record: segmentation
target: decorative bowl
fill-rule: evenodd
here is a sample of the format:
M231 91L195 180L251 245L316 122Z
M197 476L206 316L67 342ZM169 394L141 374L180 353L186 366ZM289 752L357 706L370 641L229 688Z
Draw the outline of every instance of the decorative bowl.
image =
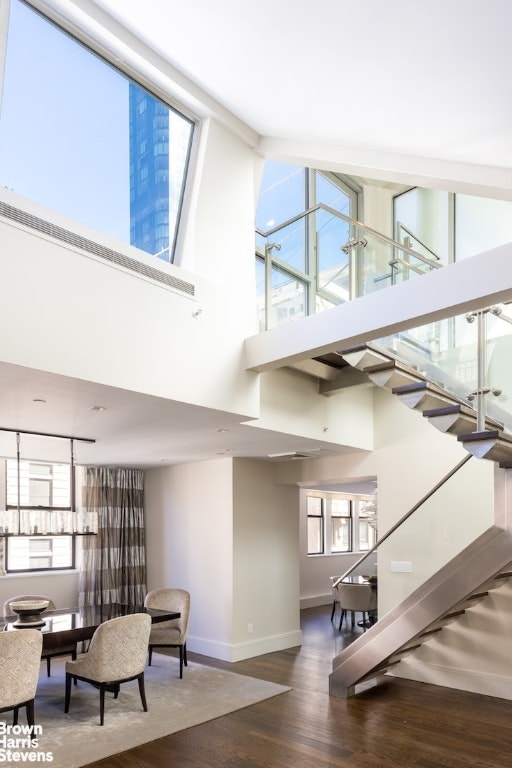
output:
M10 608L17 616L17 620L12 624L16 628L31 628L43 626L45 622L40 615L48 608L49 600L39 599L28 599L26 600L17 600L9 603Z

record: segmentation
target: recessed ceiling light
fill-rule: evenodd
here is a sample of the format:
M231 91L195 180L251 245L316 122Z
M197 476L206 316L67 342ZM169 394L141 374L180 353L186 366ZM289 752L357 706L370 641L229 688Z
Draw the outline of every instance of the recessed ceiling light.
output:
M228 430L224 428L220 428L213 431L220 433L224 433L228 432Z
M90 407L90 410L98 412L101 412L106 410L106 407L98 405L97 405Z
M38 403L46 403L48 402L44 399L40 398L35 398L34 397L33 402Z

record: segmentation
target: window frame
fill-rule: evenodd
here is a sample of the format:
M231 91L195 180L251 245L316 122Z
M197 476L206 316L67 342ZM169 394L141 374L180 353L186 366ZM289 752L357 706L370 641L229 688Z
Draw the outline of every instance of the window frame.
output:
M68 212L54 208L45 200L21 191L19 207L25 208L24 200L47 209L49 220L53 215L70 217L75 223L78 231L84 226L94 229L98 235L94 241L111 248L112 238L118 239L121 251L127 247L139 250L141 254L140 262L144 264L147 257L158 259L170 264L177 264L178 250L186 226L187 202L190 197L189 188L193 184L194 166L197 156L199 116L183 103L179 103L174 94L174 84L170 78L167 82L165 76L166 62L140 40L137 49L130 47L130 40L119 37L124 52L121 57L115 38L110 42L103 38L96 41L92 22L89 29L81 20L81 15L71 7L63 11L44 6L37 0L0 0L6 4L5 23L0 26L0 43L3 48L3 64L0 68L0 106L4 86L8 39L12 5L16 1L38 16L102 63L168 109L170 124L177 116L189 124L188 144L183 146L183 170L180 188L171 185L171 178L175 178L175 155L169 154L168 173L169 192L167 205L169 216L168 247L157 254L132 243L131 226L131 203L128 211L127 238L121 238L89 222L80 220ZM147 61L151 61L156 74L153 78L141 64L141 47L147 51ZM131 159L127 164L128 177L131 178ZM131 202L131 185L129 181L128 197ZM169 257L161 257L166 250Z
M346 494L338 492L333 492L313 490L305 490L306 516L306 553L308 557L329 556L336 556L369 552L373 545L361 550L360 522L365 522L369 526L369 517L358 514L363 507L373 496L365 494ZM309 519L315 517L308 513L309 498L319 498L321 502L323 533L322 551L316 552L309 552ZM349 521L349 545L348 549L337 549L334 545L334 535L333 522L337 519L345 519ZM348 501L348 515L333 514L333 506L332 502L337 500ZM377 532L375 532L375 545L377 542Z

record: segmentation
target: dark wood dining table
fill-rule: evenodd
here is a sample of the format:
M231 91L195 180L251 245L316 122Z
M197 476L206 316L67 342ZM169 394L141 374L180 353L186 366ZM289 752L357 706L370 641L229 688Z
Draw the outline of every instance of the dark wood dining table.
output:
M107 620L136 613L146 613L150 615L153 624L180 618L180 613L175 611L154 609L141 606L118 604L107 604L109 605L88 606L79 608L47 610L41 616L45 623L40 627L43 637L43 650L53 650L82 641L90 640L98 626ZM4 619L4 630L24 631L13 627L16 617Z

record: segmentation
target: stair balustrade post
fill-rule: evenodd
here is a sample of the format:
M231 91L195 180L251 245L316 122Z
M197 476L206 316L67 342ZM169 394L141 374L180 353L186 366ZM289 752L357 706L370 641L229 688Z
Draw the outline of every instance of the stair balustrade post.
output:
M476 312L477 320L477 432L482 432L485 430L486 416L485 389L486 361L486 323L484 311L480 310Z

